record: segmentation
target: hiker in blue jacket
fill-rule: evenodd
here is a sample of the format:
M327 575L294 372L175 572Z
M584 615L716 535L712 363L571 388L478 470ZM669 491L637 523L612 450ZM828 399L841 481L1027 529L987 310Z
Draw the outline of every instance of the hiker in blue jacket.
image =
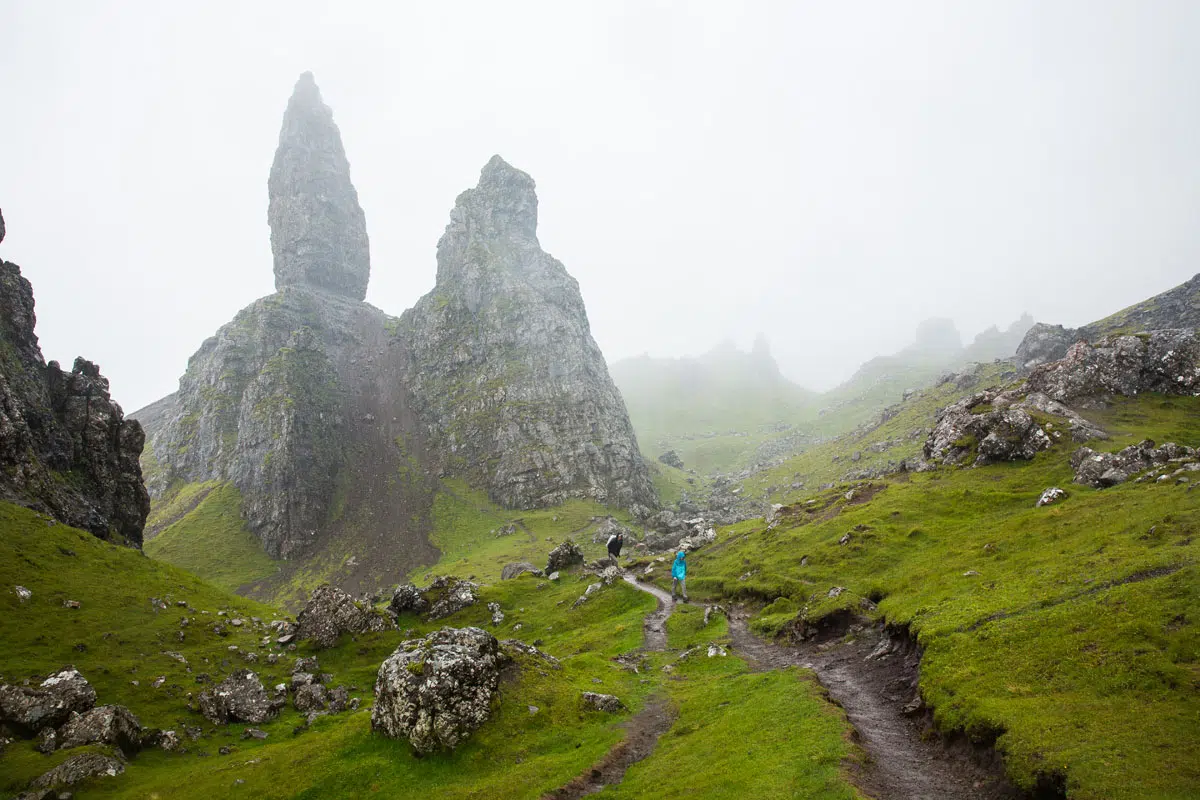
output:
M687 571L686 556L686 551L680 549L677 553L674 561L672 565L672 600L675 600L677 595L677 587L682 593L684 602L688 602L688 598L686 590L686 575Z

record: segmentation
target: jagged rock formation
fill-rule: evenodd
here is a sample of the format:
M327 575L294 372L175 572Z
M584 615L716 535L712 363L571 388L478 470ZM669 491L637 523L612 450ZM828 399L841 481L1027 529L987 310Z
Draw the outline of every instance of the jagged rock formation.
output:
M656 495L619 394L591 334L578 285L561 264L542 250L536 236L537 199L532 178L495 156L484 166L478 186L460 194L438 249L437 285L401 318L399 337L406 351L405 375L441 470L485 487L493 500L510 508L553 505L572 497L587 497L628 508L656 506Z
M270 173L268 215L274 259L276 289L299 285L317 288L360 301L365 299L370 270L369 245L364 215L349 176L349 164L331 110L324 103L311 73L301 74L285 112L279 143Z
M356 601L351 596L328 584L323 584L313 591L308 602L297 618L297 635L299 639L312 642L318 648L329 648L336 645L339 637L343 632L358 633L387 630L392 626L386 618L366 605Z
M62 522L89 531L101 538L140 547L149 504L138 460L145 438L139 422L125 418L121 407L110 398L108 381L93 363L77 357L71 372L64 372L56 362L45 363L35 333L34 299L31 284L22 277L18 265L0 261L0 497L46 512Z
M271 224L277 291L245 308L192 356L176 393L136 413L150 432L143 463L151 496L162 500L187 483L229 481L242 493L242 516L269 556L295 560L337 546L362 559L338 555L339 583L354 590L377 587L436 555L425 537L439 475L462 475L506 505L528 507L583 496L631 508L654 505L655 494L623 407L592 338L576 282L537 245L533 180L496 158L489 163L479 187L462 194L438 250L438 287L399 321L362 302L370 272L365 228L337 128L308 73L289 102L269 183Z
M1016 358L1018 364L1026 369L1063 358L1072 344L1082 341L1093 343L1113 334L1200 327L1200 272L1189 280L1172 289L1122 310L1110 316L1076 329L1068 329L1061 325L1037 324L1031 328L1017 349Z

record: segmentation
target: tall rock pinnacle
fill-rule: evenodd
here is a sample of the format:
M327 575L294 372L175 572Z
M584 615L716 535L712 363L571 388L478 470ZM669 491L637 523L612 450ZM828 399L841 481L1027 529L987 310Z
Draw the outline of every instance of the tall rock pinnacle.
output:
M537 239L537 201L533 178L495 156L483 168L478 185L459 194L437 251L437 281L434 290L401 317L400 339L408 350L407 383L435 451L442 453L442 470L467 477L474 485L486 487L493 500L509 507L539 507L580 496L638 511L657 507L657 498L623 402L591 333L579 286L561 263L542 250Z
M268 217L271 233L276 290L300 284L358 300L364 300L370 272L369 247L364 215L349 174L349 164L330 108L324 103L311 73L301 74L285 112L279 142L268 183L269 195Z

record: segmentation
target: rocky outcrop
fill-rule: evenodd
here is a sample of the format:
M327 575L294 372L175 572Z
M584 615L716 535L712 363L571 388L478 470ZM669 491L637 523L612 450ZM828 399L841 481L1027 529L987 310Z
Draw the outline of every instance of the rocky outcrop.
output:
M610 713L617 713L625 708L621 700L615 696L611 695L589 692L583 692L581 697L583 705L585 709Z
M251 670L244 669L237 671L215 686L201 693L198 699L199 709L205 718L216 724L226 724L232 722L263 723L276 716L280 706L268 696L259 677Z
M370 270L369 247L364 214L349 175L349 164L331 110L324 104L311 72L301 74L285 112L278 147L270 173L268 211L277 291L289 286L308 286L360 301L365 299Z
M1088 447L1081 447L1071 456L1071 464L1075 472L1074 482L1098 488L1106 488L1125 482L1138 473L1158 467L1171 466L1180 473L1200 470L1195 449L1173 443L1166 443L1157 447L1152 440L1145 440L1115 453L1096 452Z
M37 687L10 685L0 686L0 725L6 725L31 737L45 728L58 728L74 715L86 712L93 708L96 700L96 692L86 679L73 667L66 667L47 678Z
M62 370L57 362L45 363L36 337L33 290L16 264L0 261L0 498L35 508L68 525L87 530L101 538L140 547L149 504L138 461L144 441L143 430L137 421L125 418L121 407L110 397L108 381L95 364L78 357L70 373Z
M486 489L492 500L507 507L539 507L580 496L627 508L655 507L657 498L623 403L592 335L578 285L561 264L542 250L537 238L537 199L532 178L496 156L484 168L477 186L460 194L438 247L435 289L402 316L399 336L407 353L406 373L419 415L427 427L441 472L463 476Z
M1029 330L1017 351L1017 363L1027 369L1063 358L1070 347L1080 341L1094 343L1112 335L1150 331L1200 327L1200 273L1179 286L1127 308L1108 317L1077 329L1069 329L1059 325L1036 324Z
M418 755L442 749L454 749L490 717L492 700L499 684L500 670L509 659L494 636L479 628L469 627L460 629L444 628L421 639L406 640L380 665L375 686L375 703L372 713L372 729L386 736L408 740Z
M428 609L429 604L421 590L412 583L398 585L395 589L388 609L395 615L406 613L422 613Z
M297 618L297 635L299 639L313 642L317 647L326 648L335 646L341 633L359 633L384 631L393 627L386 617L361 603L346 593L328 584L323 584L313 591L307 603Z
M1200 337L1195 329L1158 330L1143 334L1108 337L1093 345L1082 341L1071 346L1063 359L1034 367L1026 383L1031 391L1041 392L1056 401L1071 404L1100 402L1112 395L1132 396L1145 392L1158 392L1166 394L1200 394Z
M553 549L548 556L547 566L544 570L546 574L567 569L572 566L583 564L586 559L581 549L573 541L565 540Z

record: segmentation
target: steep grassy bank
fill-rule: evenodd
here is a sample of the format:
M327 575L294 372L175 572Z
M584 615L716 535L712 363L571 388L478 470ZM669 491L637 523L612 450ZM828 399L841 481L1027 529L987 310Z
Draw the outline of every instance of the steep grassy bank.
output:
M921 686L941 725L997 741L1015 780L1029 787L1039 774L1060 775L1072 798L1194 797L1200 785L1200 637L1195 626L1200 614L1200 496L1191 483L1128 483L1105 491L1072 485L1068 457L1075 446L1057 446L1031 462L899 476L854 487L844 485L786 509L781 525L767 532L760 520L726 528L715 546L694 555L691 583L693 596L739 598L767 604L756 626L763 632L800 628L842 610L884 618L915 633L925 648ZM1098 416L1117 432L1112 450L1144 436L1195 446L1200 443L1200 398L1143 397L1122 402ZM1068 488L1068 499L1043 509L1033 507L1041 491L1052 484Z

